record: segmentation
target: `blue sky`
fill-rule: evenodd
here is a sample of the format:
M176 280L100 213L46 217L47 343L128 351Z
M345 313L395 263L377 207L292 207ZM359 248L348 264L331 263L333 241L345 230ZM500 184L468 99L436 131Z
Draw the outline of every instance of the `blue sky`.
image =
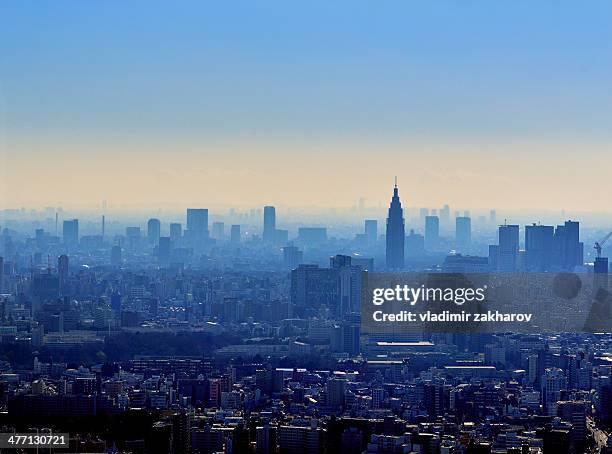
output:
M146 150L160 153L158 168L149 169L150 174L179 164L167 164L163 149L181 151L185 167L215 166L220 155L233 156L237 172L250 173L253 182L292 171L309 150L323 150L334 172L369 178L342 157L356 145L370 144L359 152L384 154L389 143L395 148L387 157L399 166L432 165L426 158L430 150L462 155L452 163L464 181L479 180L499 171L505 185L513 178L498 167L484 167L480 161L525 150L544 162L567 144L566 154L583 153L585 167L609 148L612 120L612 2L606 1L335 1L245 1L205 2L109 1L17 1L0 3L0 138L4 144L5 174L13 203L44 203L43 194L58 203L102 198L114 195L48 184L57 179L59 153L72 149L71 174L91 172L91 163L131 154L134 164ZM427 187L430 177L421 176L422 205L450 200L439 189ZM372 184L381 190L372 198L385 201L392 176L381 167ZM239 157L270 152L259 160L262 168L240 168ZM375 190L372 185L336 197L340 205ZM279 187L268 187L252 202L281 200ZM513 203L547 206L552 200L525 194ZM155 179L143 174L142 195L133 202L142 203ZM557 168L546 169L537 177L556 186ZM441 188L461 200L484 193L481 187L464 194ZM328 203L326 188L317 193L303 203ZM18 182L33 174L39 185L17 190ZM114 198L127 197L135 192L126 186ZM174 166L175 176L168 181L180 183L181 168ZM606 162L597 166L604 177L611 170ZM30 156L42 159L40 168L33 167ZM448 176L442 173L434 178L438 187ZM197 151L197 160L191 161L187 149ZM275 168L275 175L265 174L267 165ZM213 187L200 189L219 197ZM243 199L236 193L226 203ZM559 206L566 200L561 187ZM496 201L482 198L483 206Z
M63 134L130 133L192 134L347 135L431 134L470 135L608 135L612 124L612 6L611 2L527 1L264 2L138 2L18 1L0 5L0 75L7 129Z

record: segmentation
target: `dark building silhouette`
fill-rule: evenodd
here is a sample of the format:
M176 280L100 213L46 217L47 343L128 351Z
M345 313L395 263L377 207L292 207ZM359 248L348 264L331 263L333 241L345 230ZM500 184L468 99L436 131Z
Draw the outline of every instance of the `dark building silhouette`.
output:
M241 239L241 226L237 224L233 225L231 225L230 234L230 241L231 243L236 244L240 243Z
M498 270L504 272L516 272L518 264L519 242L519 225L509 225L505 224L500 226L498 232L497 263Z
M275 241L276 231L276 218L275 207L271 206L264 206L264 218L263 233L262 238L264 242L268 243L272 243Z
M540 272L545 272L551 270L551 265L553 249L553 240L554 228L550 226L532 224L525 227L525 266L527 271Z
M364 226L365 230L365 237L368 242L372 243L376 242L378 235L378 224L377 220L365 220Z
M398 193L397 182L394 187L393 195L388 212L386 228L386 264L388 269L402 269L404 266L404 254L405 228L403 215L403 211Z
M154 245L158 244L161 232L161 224L159 219L152 218L147 221L147 237L149 244Z
M170 237L172 241L179 241L182 236L182 224L180 223L171 223L170 226Z
M425 233L424 237L425 241L425 247L427 251L433 251L439 248L440 243L439 224L439 220L438 216L431 215L425 217Z
M465 252L469 250L471 243L471 217L462 216L464 217L456 217L456 249L461 252Z
M59 256L58 261L58 268L59 286L59 290L60 296L65 294L67 290L66 286L67 282L68 275L69 269L69 260L68 256L63 254L63 255Z
M69 245L73 246L78 244L79 232L79 228L78 219L73 219L71 220L67 220L63 221L63 241L65 245Z
M557 226L555 232L553 240L553 265L556 269L572 271L574 267L583 265L584 261L583 253L584 247L583 243L579 239L579 222L568 220L562 225Z
M187 232L191 239L197 240L206 239L208 238L208 209L197 208L187 208Z

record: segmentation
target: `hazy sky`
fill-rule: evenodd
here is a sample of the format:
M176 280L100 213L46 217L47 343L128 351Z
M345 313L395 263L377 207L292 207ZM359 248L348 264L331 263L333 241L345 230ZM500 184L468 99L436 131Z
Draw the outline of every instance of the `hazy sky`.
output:
M282 204L332 206L353 205L361 195L371 204L388 203L394 174L399 176L402 199L410 206L450 204L467 207L578 209L610 211L612 122L612 2L606 1L320 1L296 2L278 1L178 2L132 1L76 2L24 1L0 2L0 206L96 206L105 198L110 205L160 206Z

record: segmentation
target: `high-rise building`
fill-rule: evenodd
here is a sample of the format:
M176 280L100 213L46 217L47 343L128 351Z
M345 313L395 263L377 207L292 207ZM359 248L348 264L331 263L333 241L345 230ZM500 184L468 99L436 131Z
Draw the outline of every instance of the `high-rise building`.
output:
M59 288L59 292L60 296L64 296L67 289L67 281L69 270L69 259L67 255L63 254L58 257L58 266Z
M198 240L207 239L209 235L208 226L208 209L198 208L187 208L187 223L186 225L187 231L191 239Z
M378 223L377 220L365 220L364 226L365 228L365 234L366 240L370 243L375 243L378 237L378 233L377 226Z
M79 224L78 219L74 219L70 220L63 220L63 241L65 245L73 246L78 244L79 236Z
M241 226L237 224L233 224L235 225L231 225L230 236L230 241L232 244L236 244L240 243L241 239Z
M337 255L330 258L330 269L337 271L339 304L336 310L343 318L350 313L356 313L360 311L362 284L362 277L363 269L359 266L353 265L351 256L341 255Z
M554 368L546 368L544 374L541 379L542 395L542 403L547 415L557 415L557 402L561 400L561 391L567 389L567 379L565 374L562 369L553 367Z
M517 270L519 247L519 225L508 225L507 224L499 226L498 232L497 265L498 270L504 272L513 272Z
M425 233L424 237L425 243L425 249L430 252L438 249L440 245L439 220L438 216L425 216Z
M272 243L275 241L276 231L276 218L275 207L271 206L264 206L264 216L263 233L262 238L264 242L268 243Z
M223 222L217 221L218 222L213 222L212 227L212 237L217 240L223 240L225 235L225 226Z
M4 261L3 257L0 257L0 293L4 292L3 291L4 270Z
M594 274L593 278L594 290L602 289L607 290L609 284L608 280L609 268L608 257L596 257L594 263Z
M553 266L555 269L572 271L576 266L580 266L584 264L584 244L580 241L579 222L569 220L562 225L557 226L553 238Z
M342 378L330 378L327 382L327 402L329 406L334 407L339 407L344 406L345 401L345 397L347 385L347 380Z
M464 253L469 251L471 244L471 217L456 217L456 249L461 252Z
M532 224L525 227L525 270L535 272L543 272L550 271L553 252L553 238L554 228L550 226Z
M147 236L149 244L154 246L158 244L161 232L161 225L160 220L155 218L150 218L147 223Z
M140 227L134 226L126 227L127 247L132 250L136 249L140 247L141 237L141 231Z
M180 223L171 223L170 226L170 237L173 242L175 242L181 239L182 235L182 224Z
M449 205L445 204L440 210L439 216L440 218L440 223L446 228L448 225L450 221L450 209Z
M388 212L386 228L386 264L388 269L402 269L404 266L404 258L405 226L404 222L403 211L398 193L397 181L396 183Z
M256 428L256 443L255 454L275 454L277 451L277 428L273 426L266 425Z

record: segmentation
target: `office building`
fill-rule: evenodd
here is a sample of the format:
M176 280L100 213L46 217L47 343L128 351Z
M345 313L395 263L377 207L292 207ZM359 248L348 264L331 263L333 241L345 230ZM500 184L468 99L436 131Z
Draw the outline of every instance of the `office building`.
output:
M263 241L267 243L274 243L276 234L276 216L275 207L271 206L265 206L264 209L263 233L262 236Z
M187 226L186 224L187 233L192 240L198 240L207 239L209 235L208 224L208 209L198 208L188 208L187 211Z
M430 215L425 217L425 233L424 237L425 243L425 247L426 251L430 252L438 250L440 245L439 217Z
M70 246L74 246L78 244L79 236L79 223L78 219L73 219L71 220L67 220L63 221L63 240L64 244Z
M158 244L161 233L161 225L160 220L155 218L150 218L147 223L147 237L149 244L155 246Z
M179 241L181 239L182 235L182 224L180 223L171 223L170 226L170 237L173 242Z
M213 222L212 227L212 237L217 240L223 240L225 236L225 226L223 222L217 221L218 222Z
M378 233L377 228L378 223L377 220L365 220L364 224L366 241L370 243L375 243L378 237Z
M465 253L469 251L471 244L471 218L463 216L464 217L457 217L455 221L456 221L455 237L456 241L456 250L460 252Z
M66 293L67 289L67 282L69 270L69 260L67 255L61 254L58 259L58 267L59 289L59 293L61 297Z
M498 231L497 265L498 271L507 272L513 272L517 271L519 247L519 225L500 225Z
M554 228L550 226L532 224L525 227L525 267L526 271L537 272L546 272L551 270L551 264L553 253L553 240Z
M241 239L241 227L240 225L234 224L235 225L231 225L230 234L230 241L232 244L236 244L240 243Z
M404 259L405 227L402 207L398 192L397 181L394 187L393 194L388 212L386 228L386 265L388 269L399 270L404 267Z
M569 220L563 224L556 227L553 239L553 267L557 270L573 271L576 266L580 266L584 264L584 245L580 241L579 222Z

